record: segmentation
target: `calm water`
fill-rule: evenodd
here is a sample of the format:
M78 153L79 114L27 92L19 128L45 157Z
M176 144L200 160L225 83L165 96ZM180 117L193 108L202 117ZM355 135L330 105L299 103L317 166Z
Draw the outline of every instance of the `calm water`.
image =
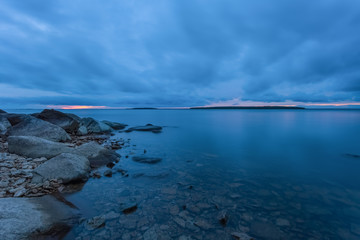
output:
M83 116L90 116L100 120L104 119L126 123L132 126L150 123L165 126L162 133L158 134L144 132L116 133L113 139L130 139L130 145L118 151L122 156L121 161L114 167L114 171L118 168L127 170L130 177L124 177L119 173L115 173L112 178L90 179L81 191L67 196L67 199L79 207L85 219L104 214L107 220L105 227L91 231L85 228L85 222L79 224L68 234L67 239L171 239L232 239L231 232L244 232L256 239L360 239L360 158L349 154L360 155L360 111L324 110L80 110L70 112ZM148 165L132 162L131 157L144 154L144 148L147 156L163 158L162 162L154 165ZM135 200L139 207L133 214L123 215L119 209L122 203ZM229 217L228 224L224 227L218 222L218 215L224 210Z

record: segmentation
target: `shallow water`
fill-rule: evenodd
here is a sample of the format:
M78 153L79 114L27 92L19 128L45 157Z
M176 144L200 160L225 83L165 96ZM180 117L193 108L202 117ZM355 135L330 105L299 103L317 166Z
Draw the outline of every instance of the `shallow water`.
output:
M162 133L157 134L146 132L117 133L112 139L130 139L128 146L118 151L122 156L120 162L114 167L114 171L119 168L127 170L129 175L125 177L120 173L115 173L111 178L91 179L86 183L82 190L65 197L79 208L85 219L105 214L106 220L105 227L90 231L85 228L85 221L74 227L68 235L66 239L157 239L176 239L189 236L193 239L232 239L231 232L243 232L257 239L360 239L360 156L360 115L360 111L352 110L171 110L79 110L70 112L83 116L90 116L100 120L104 119L126 123L132 126L150 123L165 126ZM133 162L132 156L144 155L144 148L146 156L163 158L161 163L150 165ZM133 213L126 215L121 212L121 203L135 201L139 208ZM224 211L229 218L226 226L221 225L217 217Z

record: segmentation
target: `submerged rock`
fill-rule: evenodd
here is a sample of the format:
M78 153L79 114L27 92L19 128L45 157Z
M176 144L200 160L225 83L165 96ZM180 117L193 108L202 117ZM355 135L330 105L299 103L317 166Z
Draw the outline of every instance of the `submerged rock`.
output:
M92 118L88 117L89 118L83 118L80 123L81 125L86 127L89 134L90 133L104 133L111 132L113 129L108 125L102 122L96 120Z
M251 237L245 233L236 232L232 232L231 235L234 239L239 240L253 240L255 239Z
M90 170L90 164L88 159L83 156L67 153L63 153L43 163L36 168L34 172L40 176L42 181L54 179L58 180L62 180L63 183L67 183L75 181L85 181L88 177L88 173Z
M125 214L129 214L135 212L137 209L137 205L136 201L131 199L132 200L126 201L128 202L122 203L120 205L120 210Z
M70 153L74 150L65 145L66 144L51 141L41 138L33 136L9 136L8 139L8 146L9 152L20 155L33 158L37 158L44 157L49 159L58 155L62 153Z
M29 117L22 119L24 120L17 124L9 131L9 135L14 136L31 136L40 137L48 140L60 142L58 141L66 141L71 139L69 135L67 134L65 130L58 126L34 117L28 116Z
M162 130L162 127L158 126L155 126L151 124L146 124L148 125L142 126L132 127L125 131L128 131L126 132L137 131L149 131L156 132L156 133Z
M33 233L44 233L61 224L62 226L70 224L76 216L76 211L63 203L50 196L46 196L38 198L4 198L0 199L0 207L1 211L0 224L0 239L5 239L9 240L16 239L29 239Z
M150 164L154 164L159 162L163 160L160 158L149 157L143 156L135 156L131 159L136 162Z
M86 224L86 228L89 230L91 230L103 227L104 225L105 227L105 217L103 216L97 216L92 218L88 220L87 220Z
M107 149L95 142L90 142L82 145L76 148L75 149L75 153L82 155L88 158L90 162L91 167L95 167L94 168L102 166L107 164L111 162L115 162L119 159L120 155L115 152L115 151Z
M53 109L46 109L41 112L41 113L34 114L32 115L42 120L49 122L62 128L67 132L70 133L75 133L79 127L79 122L76 118L69 116L69 115Z
M109 126L113 129L116 130L121 130L125 128L125 127L129 125L125 124L123 124L115 122L107 121L105 120L100 122L104 123Z

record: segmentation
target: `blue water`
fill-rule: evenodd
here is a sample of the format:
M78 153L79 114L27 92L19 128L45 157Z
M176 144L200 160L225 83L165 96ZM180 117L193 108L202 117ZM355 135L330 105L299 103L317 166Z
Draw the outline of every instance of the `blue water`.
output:
M113 139L130 139L130 145L118 151L122 156L121 161L114 167L128 170L129 178L115 173L112 178L90 179L80 192L68 195L67 199L79 207L85 219L101 215L107 215L105 227L91 231L85 228L85 221L74 227L66 238L91 239L153 239L155 235L159 239L177 239L181 237L191 237L191 239L232 239L231 232L241 232L258 239L360 239L360 158L355 156L360 154L360 111L354 110L75 110L69 111L82 117L89 116L100 120L104 119L128 124L132 126L150 123L165 127L160 135L146 132L116 133ZM143 154L145 148L147 156L163 158L162 162L154 165L146 165L133 162L130 157ZM128 215L122 214L118 205L130 199L138 202L138 211ZM221 211L225 211L229 219L225 227L219 223L218 216Z

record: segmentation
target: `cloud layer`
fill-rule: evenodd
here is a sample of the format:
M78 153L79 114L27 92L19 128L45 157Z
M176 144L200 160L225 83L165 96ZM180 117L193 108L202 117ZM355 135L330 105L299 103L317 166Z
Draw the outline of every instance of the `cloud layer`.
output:
M6 0L0 2L0 106L10 107L52 105L154 106L162 107L177 106L196 106L236 100L245 101L275 102L360 102L360 2L356 0L327 0L305 1L300 0L250 1L225 0L221 1L210 0L154 1L137 0L125 1L86 1L74 0L52 1L18 1Z

